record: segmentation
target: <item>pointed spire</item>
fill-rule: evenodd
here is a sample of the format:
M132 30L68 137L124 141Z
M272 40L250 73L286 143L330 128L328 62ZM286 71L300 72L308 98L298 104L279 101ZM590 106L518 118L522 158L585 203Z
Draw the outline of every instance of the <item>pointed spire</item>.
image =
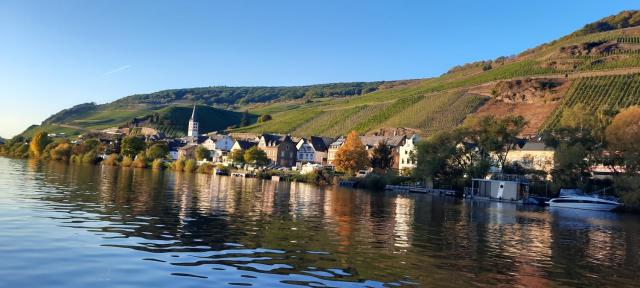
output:
M195 120L196 112L196 104L194 103L193 109L191 117L190 121L191 120L193 122L195 122L196 118Z

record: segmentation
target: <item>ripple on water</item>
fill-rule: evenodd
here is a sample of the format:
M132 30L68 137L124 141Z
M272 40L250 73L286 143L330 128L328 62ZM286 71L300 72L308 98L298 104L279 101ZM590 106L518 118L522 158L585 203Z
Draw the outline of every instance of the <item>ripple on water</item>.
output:
M449 287L488 286L594 286L632 286L638 283L637 272L640 268L640 222L636 216L605 213L587 214L574 211L546 211L486 202L461 201L429 195L401 195L266 181L121 168L66 165L54 162L40 163L0 158L0 270L4 285L33 287L46 285L64 287L111 286L134 287L146 286L165 287L240 286L275 287L294 285L325 287L443 286Z

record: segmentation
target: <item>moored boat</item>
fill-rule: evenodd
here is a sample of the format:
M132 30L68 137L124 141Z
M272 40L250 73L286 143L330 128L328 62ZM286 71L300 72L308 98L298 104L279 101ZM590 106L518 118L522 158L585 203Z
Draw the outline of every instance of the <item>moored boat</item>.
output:
M556 198L551 199L548 203L550 207L579 209L589 210L606 211L610 211L621 205L618 201L610 200L599 198L593 196L579 195L572 195L570 196L563 196Z

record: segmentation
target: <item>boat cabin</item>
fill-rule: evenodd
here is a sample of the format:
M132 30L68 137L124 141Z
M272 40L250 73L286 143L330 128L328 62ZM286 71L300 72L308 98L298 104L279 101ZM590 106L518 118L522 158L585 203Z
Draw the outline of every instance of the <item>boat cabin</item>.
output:
M494 175L488 179L472 179L472 187L466 190L467 197L476 198L482 198L500 201L520 201L528 195L529 188L529 184L527 179L523 177L514 175Z

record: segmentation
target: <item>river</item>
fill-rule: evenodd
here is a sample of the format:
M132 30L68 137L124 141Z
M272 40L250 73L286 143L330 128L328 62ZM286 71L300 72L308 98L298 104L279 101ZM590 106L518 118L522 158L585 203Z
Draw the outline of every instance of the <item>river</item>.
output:
M403 194L348 189L210 175L177 173L114 167L87 166L0 158L0 287L290 287L297 285L320 287L492 287L498 285L532 287L595 286L625 287L640 284L640 216L611 213L546 209L491 202L463 200L431 195Z

